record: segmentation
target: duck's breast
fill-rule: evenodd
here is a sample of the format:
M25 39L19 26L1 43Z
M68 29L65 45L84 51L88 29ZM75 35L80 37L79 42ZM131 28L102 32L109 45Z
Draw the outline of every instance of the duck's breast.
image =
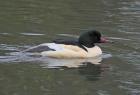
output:
M87 57L93 57L100 56L102 54L102 50L99 48L101 47L95 46L92 48L86 48L88 51Z

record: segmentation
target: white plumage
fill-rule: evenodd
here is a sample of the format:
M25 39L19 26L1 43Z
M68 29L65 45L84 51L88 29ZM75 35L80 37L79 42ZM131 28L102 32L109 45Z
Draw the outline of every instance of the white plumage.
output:
M48 46L50 48L56 50L54 51L45 51L41 52L41 55L44 56L58 58L86 58L95 57L101 55L102 53L101 49L97 46L92 47L94 48L90 48L84 47L89 51L86 51L83 49L77 46L73 45L56 44L54 43L45 43L47 44L42 44Z

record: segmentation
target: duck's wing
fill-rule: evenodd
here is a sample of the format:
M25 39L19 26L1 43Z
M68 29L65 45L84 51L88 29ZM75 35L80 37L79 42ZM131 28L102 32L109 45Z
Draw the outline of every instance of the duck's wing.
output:
M41 44L37 46L32 47L28 49L24 50L24 52L37 52L50 51L62 50L61 47L60 48L58 44L71 45L77 45L78 47L78 39L72 39L70 40L66 39L68 40L61 39L57 39L52 41L55 43L51 43L49 44L47 43Z
M66 40L62 39L57 39L53 40L53 42L59 44L72 45L78 45L78 39L64 39Z
M52 49L46 45L41 45L43 44L36 46L35 46L28 49L24 50L24 52L37 52L50 51L54 51L56 50Z

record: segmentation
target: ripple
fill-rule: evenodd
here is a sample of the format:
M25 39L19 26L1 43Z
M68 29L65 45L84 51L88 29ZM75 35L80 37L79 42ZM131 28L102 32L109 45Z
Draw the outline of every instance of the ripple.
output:
M80 36L68 34L56 34L60 36L71 37L78 38Z
M120 83L129 85L136 86L140 86L140 84L138 84L132 81L124 81L120 80Z
M137 88L133 88L126 86L120 86L118 87L122 89L129 90L127 91L133 95L139 95L140 94L140 90Z
M129 7L123 6L125 7L117 8L124 11L140 11L140 9L138 8L133 7Z
M121 54L116 55L120 58L124 58L122 59L127 61L127 62L132 64L135 65L139 64L140 54L139 52L135 51L131 52L133 51L128 51Z
M98 90L97 94L98 92L98 95L111 95L106 91L102 90Z
M20 33L20 34L28 36L41 36L46 34L34 33Z
M118 31L122 33L123 33L136 35L140 35L140 33L138 32L132 32L126 31L128 32L124 31L120 30L122 31Z
M111 54L103 53L102 56L103 59L109 58L113 56Z
M2 44L0 44L0 50L4 50L13 51L19 51L18 46L14 45L16 46L12 45Z
M116 37L107 37L107 38L115 40L132 40L130 39L122 38Z
M135 4L140 6L140 2L138 1L136 1Z
M127 32L125 33L131 34L140 35L140 33L138 32Z
M10 33L9 33L3 32L5 33L0 33L0 35L10 35Z

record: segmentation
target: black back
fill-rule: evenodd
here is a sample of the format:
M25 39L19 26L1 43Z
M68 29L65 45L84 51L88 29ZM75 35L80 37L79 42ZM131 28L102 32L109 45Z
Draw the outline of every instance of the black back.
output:
M62 44L71 45L78 45L79 44L78 39L64 39L66 40L62 39L56 39L52 41L58 44Z

